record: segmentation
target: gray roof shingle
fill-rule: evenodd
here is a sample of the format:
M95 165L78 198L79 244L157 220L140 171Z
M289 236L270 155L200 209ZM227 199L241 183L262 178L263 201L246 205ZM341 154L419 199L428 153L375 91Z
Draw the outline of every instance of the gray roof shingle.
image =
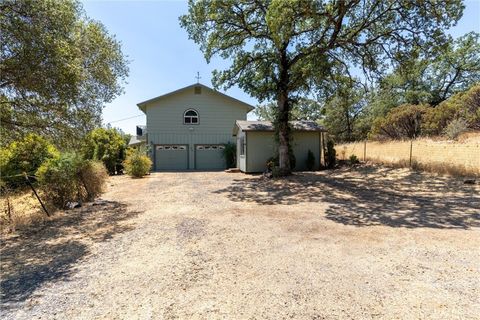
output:
M251 121L237 120L236 125L243 131L274 131L273 125L271 121ZM324 127L318 124L314 121L308 120L303 120L299 121L289 121L293 131L316 131L323 132L327 130Z

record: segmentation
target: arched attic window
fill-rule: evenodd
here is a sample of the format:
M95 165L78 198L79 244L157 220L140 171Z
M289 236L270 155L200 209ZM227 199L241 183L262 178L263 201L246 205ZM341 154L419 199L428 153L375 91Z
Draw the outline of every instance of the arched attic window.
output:
M184 124L198 124L199 122L199 116L197 111L193 109L189 109L184 112Z

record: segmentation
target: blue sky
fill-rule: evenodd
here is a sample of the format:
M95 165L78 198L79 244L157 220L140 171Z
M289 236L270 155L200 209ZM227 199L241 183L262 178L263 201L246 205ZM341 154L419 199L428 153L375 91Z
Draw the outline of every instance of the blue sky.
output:
M140 102L189 85L197 81L195 77L198 71L201 77L200 82L211 87L211 72L215 69L221 69L228 66L228 62L216 59L207 64L199 48L193 41L188 39L187 33L179 26L178 17L187 12L187 1L95 1L87 0L82 3L86 12L89 17L101 21L116 38L122 42L123 51L130 61L130 74L125 87L125 93L106 105L103 114L104 122L121 129L127 133L135 133L135 124L145 124L145 117L141 116L121 121L116 121L143 114L135 105ZM480 31L480 0L465 1L466 8L463 16L456 27L449 31L455 38L469 31ZM257 104L256 100L243 92L238 88L232 88L224 93L253 105ZM253 114L248 118L255 119Z

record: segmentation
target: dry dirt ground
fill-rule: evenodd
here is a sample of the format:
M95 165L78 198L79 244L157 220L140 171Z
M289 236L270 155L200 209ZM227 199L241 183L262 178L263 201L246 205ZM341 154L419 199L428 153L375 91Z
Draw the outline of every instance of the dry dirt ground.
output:
M142 179L112 177L102 202L65 212L36 230L24 231L4 238L1 245L2 270L1 287L2 308L0 317L6 319L362 319L480 319L480 185L463 185L460 180L379 167L363 167L353 170L296 174L285 181L265 180L259 176L216 172L156 173Z

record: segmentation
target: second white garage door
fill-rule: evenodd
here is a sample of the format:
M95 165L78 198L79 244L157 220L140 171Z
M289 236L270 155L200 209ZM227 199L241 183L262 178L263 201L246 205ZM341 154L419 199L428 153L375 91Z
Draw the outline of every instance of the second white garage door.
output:
M225 160L222 155L224 149L224 145L196 145L195 150L195 168L198 170L216 170L225 169L226 165Z

